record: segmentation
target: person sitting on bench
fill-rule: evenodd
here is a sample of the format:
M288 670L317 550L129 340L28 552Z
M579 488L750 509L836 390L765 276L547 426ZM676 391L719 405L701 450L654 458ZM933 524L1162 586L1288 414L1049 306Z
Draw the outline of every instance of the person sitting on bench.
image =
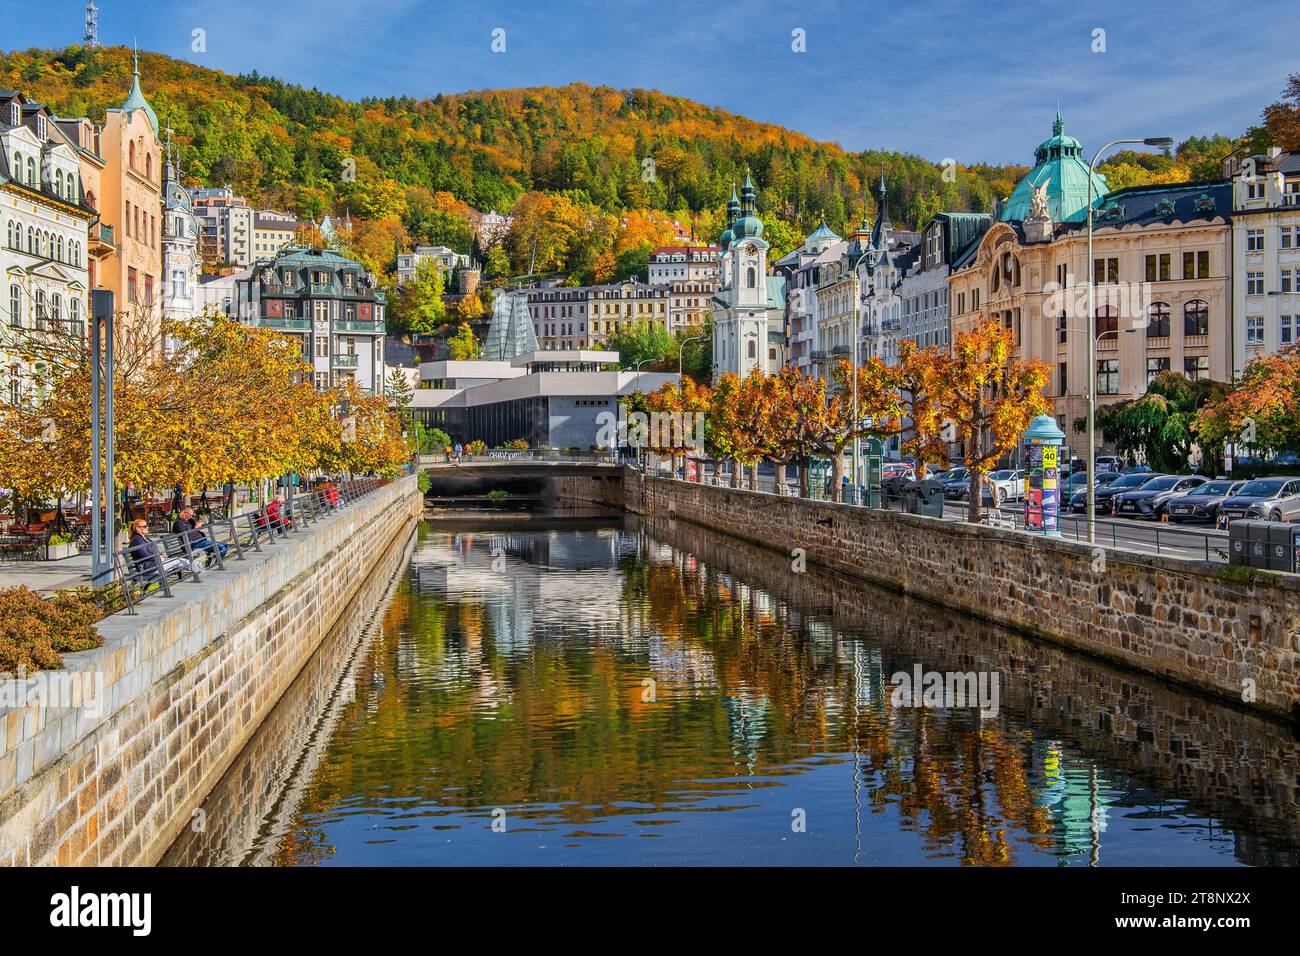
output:
M136 570L146 578L152 580L164 575L185 573L192 570L190 563L185 559L177 557L170 558L162 557L161 574L158 563L161 552L150 537L147 521L143 518L132 521L128 553Z
M220 542L213 542L206 534L201 531L201 521L196 515L192 506L187 505L181 508L177 518L173 521L171 531L183 539L188 539L192 552L211 551L215 548L223 560L228 550L228 545Z

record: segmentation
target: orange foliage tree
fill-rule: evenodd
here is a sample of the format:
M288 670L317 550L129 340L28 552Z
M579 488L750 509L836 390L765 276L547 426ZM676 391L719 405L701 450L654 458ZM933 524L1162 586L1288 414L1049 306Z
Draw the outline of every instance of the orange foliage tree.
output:
M981 480L1002 456L1014 449L1033 418L1048 411L1048 403L1042 394L1050 375L1048 366L1039 360L1023 361L1015 357L1014 333L995 320L986 320L973 330L955 336L951 355L938 357L935 372L937 413L954 425L955 438L962 446L965 463L970 472L968 520L979 521Z

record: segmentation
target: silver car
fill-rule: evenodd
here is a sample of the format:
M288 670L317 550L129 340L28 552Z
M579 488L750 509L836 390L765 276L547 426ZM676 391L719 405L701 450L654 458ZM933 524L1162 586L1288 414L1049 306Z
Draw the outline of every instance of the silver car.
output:
M1218 520L1223 523L1243 518L1260 519L1272 521L1294 521L1300 518L1300 477L1285 476L1253 479L1245 483L1236 494L1223 500L1219 507Z

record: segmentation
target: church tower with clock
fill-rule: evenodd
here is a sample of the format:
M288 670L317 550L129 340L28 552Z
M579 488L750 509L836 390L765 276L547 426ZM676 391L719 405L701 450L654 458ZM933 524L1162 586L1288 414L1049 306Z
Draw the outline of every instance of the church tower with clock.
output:
M721 235L723 287L712 298L714 382L728 372L743 378L756 368L766 374L775 373L784 361L784 278L767 276L767 256L770 246L763 238L764 227L756 214L756 192L748 173L739 199L733 191L728 207L729 228Z

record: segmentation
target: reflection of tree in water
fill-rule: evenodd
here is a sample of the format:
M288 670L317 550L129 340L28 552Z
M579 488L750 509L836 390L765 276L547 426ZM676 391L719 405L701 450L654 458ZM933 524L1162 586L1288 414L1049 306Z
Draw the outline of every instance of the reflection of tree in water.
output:
M595 615L586 627L542 605L525 621L513 611L520 588L534 588L522 558L550 552L513 536L509 581L438 594L420 592L419 581L407 580L389 612L366 666L382 679L377 693L361 694L347 709L302 805L303 824L282 847L280 862L305 862L330 852L320 826L360 807L385 810L385 827L425 826L470 807L481 810L485 827L492 807L511 807L512 830L542 817L578 824L656 808L681 807L736 792L730 778L774 778L802 772L801 763L852 756L865 813L895 813L935 854L957 852L963 864L1013 863L1016 839L1050 850L1055 844L1051 803L1031 782L1032 738L970 713L894 707L880 654L818 615L797 610L682 553L656 549L652 559L627 557L624 547L609 548L612 616ZM643 679L656 681L656 701L643 700ZM479 555L489 536L478 536L470 550Z

